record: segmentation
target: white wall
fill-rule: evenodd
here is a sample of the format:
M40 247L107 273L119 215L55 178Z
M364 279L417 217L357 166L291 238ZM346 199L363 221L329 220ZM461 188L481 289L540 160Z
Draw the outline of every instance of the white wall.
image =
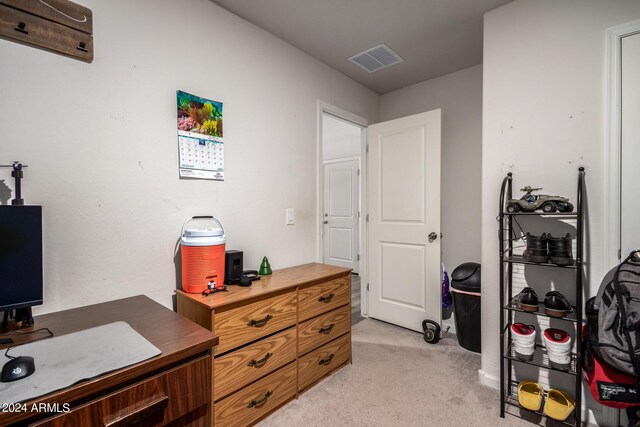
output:
M442 108L442 206L442 241L443 261L449 272L461 263L471 261L480 262L480 231L481 175L482 93L482 64L464 70L426 81L380 96L380 120L384 121L435 109Z
M316 170L317 99L322 100L374 121L377 117L378 95L262 30L206 0L172 1L111 1L83 0L82 4L94 10L95 61L88 64L0 39L0 163L19 160L29 165L24 179L24 197L27 203L44 205L45 305L36 311L43 313L143 293L169 307L176 282L173 257L182 222L194 214L214 214L224 223L229 248L245 250L245 268L257 268L263 255L268 255L273 269L316 260ZM177 166L176 96L176 89L224 102L225 157L226 181L179 180ZM284 226L285 207L296 208L296 225ZM8 169L0 178L12 188Z
M640 3L636 0L601 1L597 0L519 0L487 13L484 22L483 143L482 158L482 221L483 311L482 372L489 383L499 375L499 293L497 224L496 220L500 184L506 173L513 172L515 193L523 185L543 187L548 194L567 194L575 201L578 165L586 167L587 206L586 285L585 298L594 295L608 266L603 265L603 217L606 206L604 196L604 83L603 79L605 30L609 27L640 18Z
M340 159L360 157L361 153L362 135L362 128L354 124L346 122L325 113L323 116L322 140L323 160L336 160Z

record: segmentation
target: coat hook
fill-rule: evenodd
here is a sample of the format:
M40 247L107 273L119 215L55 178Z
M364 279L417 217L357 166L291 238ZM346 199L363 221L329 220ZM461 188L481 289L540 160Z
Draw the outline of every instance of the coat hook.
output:
M28 31L25 30L26 26L27 25L23 22L19 22L17 26L16 25L15 30L20 32L24 34L28 34Z
M86 43L84 42L80 42L77 48L77 50L83 51L84 52L88 52L88 50L86 48Z

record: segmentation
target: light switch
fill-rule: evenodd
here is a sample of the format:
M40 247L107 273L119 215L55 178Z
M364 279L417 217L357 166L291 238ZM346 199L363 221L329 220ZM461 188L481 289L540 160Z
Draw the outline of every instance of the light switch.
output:
M286 220L285 224L288 225L294 225L295 223L295 213L294 208L286 208Z

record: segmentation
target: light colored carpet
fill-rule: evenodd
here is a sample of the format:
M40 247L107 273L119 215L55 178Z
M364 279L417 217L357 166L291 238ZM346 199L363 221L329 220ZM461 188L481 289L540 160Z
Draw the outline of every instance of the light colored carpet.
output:
M499 418L499 393L495 390L478 385L478 371L480 367L480 355L467 351L459 346L455 336L447 335L436 345L426 344L421 334L371 319L365 319L354 326L352 331L353 353L353 363L341 369L258 424L262 427L306 426L429 426L532 426L529 422L510 416L504 419Z

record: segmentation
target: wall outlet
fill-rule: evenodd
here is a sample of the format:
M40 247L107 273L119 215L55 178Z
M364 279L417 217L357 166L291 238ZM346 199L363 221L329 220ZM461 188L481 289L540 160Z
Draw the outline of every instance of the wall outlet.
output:
M294 225L295 223L295 213L294 208L286 208L285 223L287 225Z

